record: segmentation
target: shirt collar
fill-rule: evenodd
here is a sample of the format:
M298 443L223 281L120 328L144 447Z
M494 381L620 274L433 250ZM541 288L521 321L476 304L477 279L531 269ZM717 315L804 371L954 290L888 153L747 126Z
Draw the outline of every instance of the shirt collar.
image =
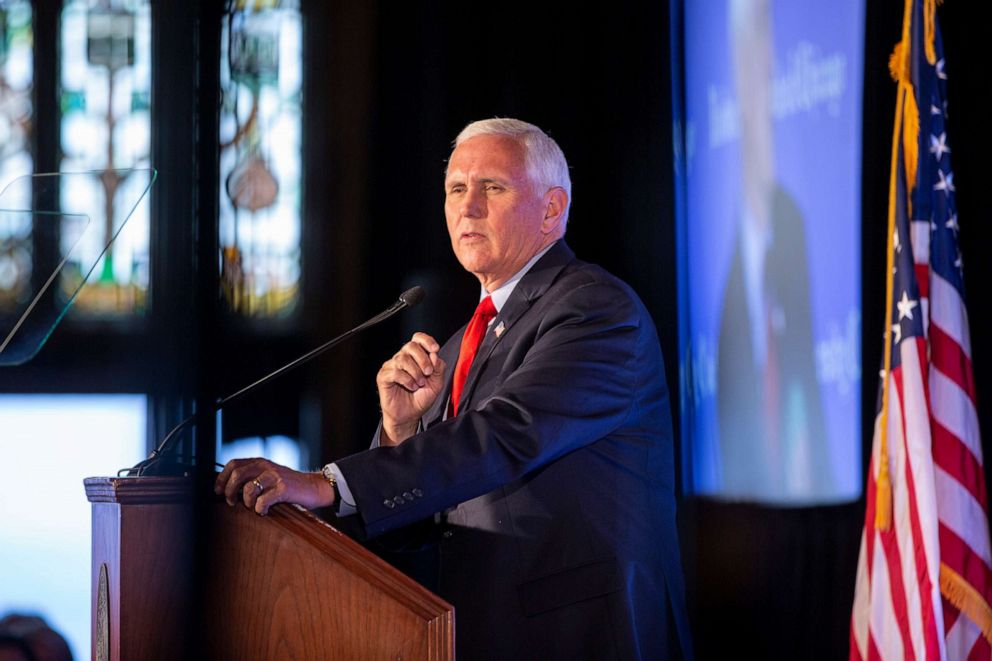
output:
M489 295L498 313L509 298L519 281L548 250L555 245L556 241L537 253L517 272L505 283L492 292L487 292L484 287L481 288L480 301Z

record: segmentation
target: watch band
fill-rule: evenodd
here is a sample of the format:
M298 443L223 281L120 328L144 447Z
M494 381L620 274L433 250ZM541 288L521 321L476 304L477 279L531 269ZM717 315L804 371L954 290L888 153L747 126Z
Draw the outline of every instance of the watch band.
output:
M331 464L327 464L322 468L321 473L322 475L332 487L334 496L334 501L331 506L334 513L337 514L340 508L341 498L340 491L337 484L337 480L331 469Z

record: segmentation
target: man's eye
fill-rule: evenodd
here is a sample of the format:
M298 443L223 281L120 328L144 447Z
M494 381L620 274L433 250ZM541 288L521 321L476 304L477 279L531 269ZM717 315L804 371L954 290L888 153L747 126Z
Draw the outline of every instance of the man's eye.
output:
M484 189L487 191L494 192L502 191L503 187L496 184L489 183L485 185Z
M449 189L448 193L449 195L454 194L459 194L464 193L466 187L462 186L454 186Z

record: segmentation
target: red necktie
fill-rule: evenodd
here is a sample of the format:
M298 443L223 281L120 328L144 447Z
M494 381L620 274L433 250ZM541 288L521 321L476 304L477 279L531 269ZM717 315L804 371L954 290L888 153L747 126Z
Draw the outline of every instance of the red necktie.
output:
M456 415L458 411L458 404L469 372L473 361L490 323L497 313L490 296L486 296L479 304L472 318L467 327L462 339L459 356L455 369L450 401L451 416Z

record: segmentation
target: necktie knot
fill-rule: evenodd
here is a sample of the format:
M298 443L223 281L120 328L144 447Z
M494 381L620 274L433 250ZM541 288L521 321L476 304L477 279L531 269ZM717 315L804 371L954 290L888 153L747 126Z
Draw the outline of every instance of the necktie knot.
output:
M466 380L472 364L490 323L496 317L497 312L490 296L486 296L478 305L466 329L462 339L459 355L454 374L450 402L451 415L457 414L459 403Z
M473 322L477 316L478 317L483 319L487 325L496 316L497 312L494 304L490 296L486 296L479 303L473 315Z

